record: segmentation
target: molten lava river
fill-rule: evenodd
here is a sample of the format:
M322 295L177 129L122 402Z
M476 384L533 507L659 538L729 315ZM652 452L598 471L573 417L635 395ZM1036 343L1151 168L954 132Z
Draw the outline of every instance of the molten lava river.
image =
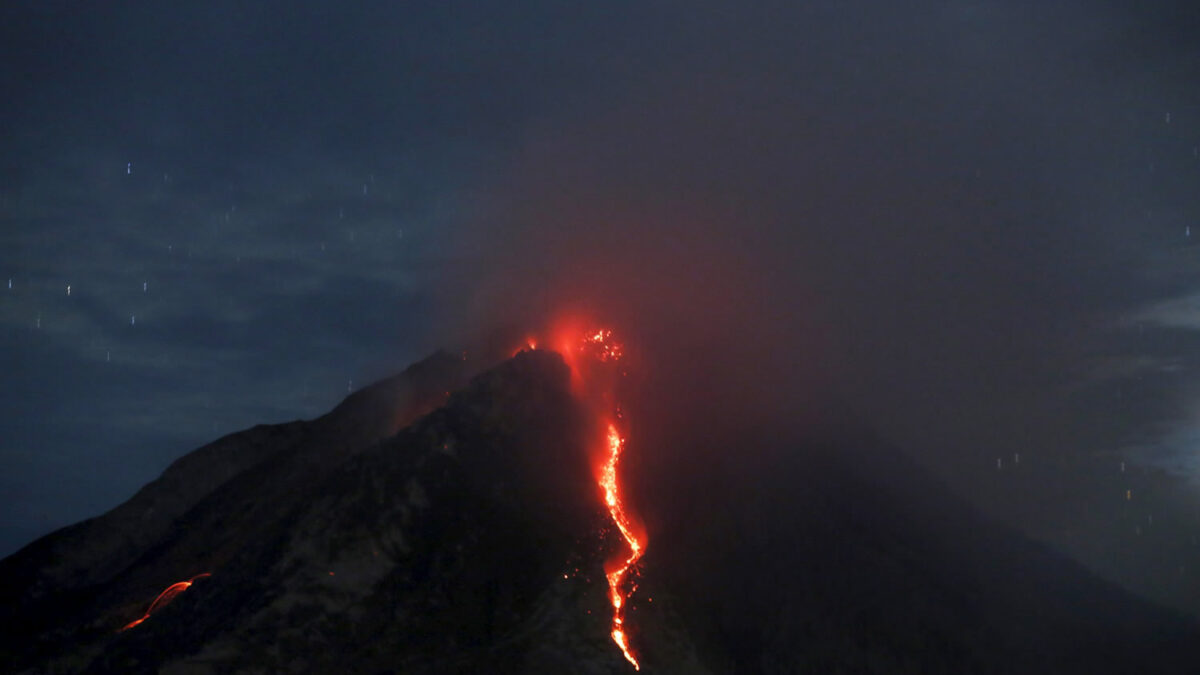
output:
M612 608L611 637L629 663L640 671L640 664L629 643L628 631L625 621L625 612L631 596L636 590L637 563L645 551L647 539L641 528L636 526L623 497L618 467L627 442L620 428L622 413L615 401L614 382L624 352L622 345L614 340L610 330L594 330L583 333L568 331L569 336L555 341L559 352L571 369L574 389L594 408L602 421L603 438L599 440L603 462L598 469L598 484L611 519L624 540L625 548L605 564L605 573L609 588L609 598Z

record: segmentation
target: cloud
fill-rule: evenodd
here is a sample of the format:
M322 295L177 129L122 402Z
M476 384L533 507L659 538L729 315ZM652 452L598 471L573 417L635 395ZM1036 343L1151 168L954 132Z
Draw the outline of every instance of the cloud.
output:
M1103 59L1105 22L1069 39L1049 39L1076 17L1053 9L1032 18L990 3L1004 22L972 22L965 37L961 16L872 5L868 14L811 6L747 12L719 21L712 7L699 7L657 39L621 47L607 56L613 83L565 116L526 129L520 153L479 191L484 194L454 243L466 263L446 278L445 313L485 324L578 304L623 325L640 339L657 367L685 385L694 420L714 411L784 418L802 404L838 396L935 462L955 455L987 423L997 437L1022 433L994 425L996 407L1042 404L1092 357L1077 348L1087 326L1128 309L1129 296L1149 291L1128 250L1111 246L1117 225L1095 223L1090 193L1101 176L1091 124L1073 125L1110 83L1092 61ZM997 52L971 47L983 38L1015 47ZM450 335L465 330L451 319Z
M327 411L347 392L423 356L430 347L422 327L426 301L417 282L437 217L416 200L399 199L406 189L392 174L367 172L349 184L347 167L330 162L323 172L293 172L290 181L229 176L198 181L187 173L205 167L179 159L166 167L138 163L129 175L121 158L99 150L75 150L64 157L51 153L3 195L5 212L13 225L0 232L0 325L5 353L16 355L3 393L7 466L28 481L75 486L70 493L12 494L6 513L36 512L37 528L66 524L110 507L156 475L169 461L217 436L255 424L313 416ZM4 527L27 534L30 526L24 520Z
M1200 292L1194 292L1156 302L1132 315L1132 321L1143 321L1163 327L1184 329L1192 331L1200 331Z

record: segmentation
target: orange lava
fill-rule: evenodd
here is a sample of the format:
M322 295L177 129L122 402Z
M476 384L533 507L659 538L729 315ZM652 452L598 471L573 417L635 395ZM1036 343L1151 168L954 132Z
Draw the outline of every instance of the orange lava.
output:
M616 401L615 380L625 372L617 364L625 356L622 344L613 339L613 332L608 329L589 328L587 320L580 315L561 315L549 326L544 340L529 337L512 351L513 355L540 347L557 351L568 366L571 376L571 389L603 421L604 437L597 440L603 464L597 468L597 480L610 516L628 547L628 551L606 562L605 573L609 587L609 598L613 611L610 636L627 660L636 670L640 670L640 664L629 642L629 633L625 622L628 600L636 590L636 566L646 549L647 539L641 528L636 527L623 499L617 466L626 443L617 424L622 416Z
M521 345L511 351L510 356L514 357L518 354L524 351L531 351L537 349L538 345L536 338L528 336Z
M611 637L629 663L639 671L640 664L629 643L629 633L625 621L629 598L636 589L636 565L646 549L646 537L634 523L623 499L617 466L626 443L616 422L622 417L615 399L615 377L624 373L614 365L624 357L623 345L613 339L613 331L606 329L584 328L584 321L575 317L563 317L552 327L549 341L565 360L571 372L572 387L599 416L604 424L604 438L598 439L603 459L598 471L597 480L610 516L628 547L628 552L623 552L605 564L605 573L609 587L609 599L613 609Z
M612 518L630 549L628 556L617 560L615 565L606 565L606 576L608 581L610 601L614 609L611 636L626 658L636 670L640 670L639 662L628 645L624 624L625 603L636 589L636 584L631 579L631 571L644 552L644 537L640 538L635 534L621 497L617 473L617 465L626 442L613 423L609 423L607 433L608 456L599 482L604 492L606 505Z
M123 632L132 628L142 623L154 613L169 603L178 595L189 588L198 579L210 576L212 574L206 572L194 576L188 580L175 583L169 586L158 595L148 608L143 616L133 621L121 628L119 632Z

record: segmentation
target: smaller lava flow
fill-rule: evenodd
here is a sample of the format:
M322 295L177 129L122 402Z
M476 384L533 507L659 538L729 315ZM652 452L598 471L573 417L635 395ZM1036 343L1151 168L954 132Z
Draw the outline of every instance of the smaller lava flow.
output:
M172 601L181 593L190 588L197 579L211 576L211 573L206 572L195 575L191 579L175 583L169 586L158 595L148 608L143 616L129 623L121 628L119 632L123 632L132 628L142 623L154 613Z

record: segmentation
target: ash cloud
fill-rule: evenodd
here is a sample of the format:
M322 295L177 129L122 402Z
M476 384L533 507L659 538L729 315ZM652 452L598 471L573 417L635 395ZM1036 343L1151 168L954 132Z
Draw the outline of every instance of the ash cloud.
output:
M1196 292L1193 228L1200 214L1192 186L1199 177L1200 101L1193 88L1200 50L1185 34L1197 17L1174 3L923 3L900 6L862 2L782 4L731 13L708 5L642 7L577 35L574 64L589 82L551 115L528 120L503 162L478 182L471 207L447 248L464 263L436 281L449 335L469 334L498 323L533 325L566 307L612 322L632 347L630 487L655 543L682 551L699 515L689 508L739 473L761 493L794 491L789 471L819 471L822 448L845 454L867 446L877 451L851 458L882 474L915 476L905 452L976 506L1155 601L1194 612L1200 597L1200 580L1190 573L1198 496L1194 484L1195 391L1190 371L1197 355L1180 310ZM1146 370L1146 363L1178 364L1169 370Z
M1161 543L1195 524L1178 505L1195 503L1194 491L1146 465L1189 467L1191 460L1162 461L1163 452L1180 452L1191 418L1186 373L1101 375L1114 362L1191 361L1191 349L1160 327L1129 320L1170 297L1186 296L1195 282L1184 229L1200 212L1187 184L1200 173L1192 153L1200 131L1200 101L1186 83L1197 49L1181 39L1161 40L1167 24L1189 22L1171 4L1133 5L807 3L731 13L709 6L633 11L614 34L598 29L580 42L597 53L592 77L603 85L580 95L569 109L526 126L510 162L481 183L471 216L451 248L471 264L442 288L454 335L513 320L531 325L564 307L581 308L616 325L646 367L635 368L632 460L643 463L641 493L663 503L688 501L735 456L802 451L814 436L876 437L879 445L906 451L981 508L1080 558L1101 574L1174 606L1193 606L1200 587L1174 569L1192 555ZM776 489L770 461L759 458L762 489ZM1154 540L1129 523L1155 521ZM661 514L665 528L686 523L686 516ZM1122 501L1134 486L1145 501Z
M900 9L874 3L775 7L726 16L716 7L626 17L642 31L633 41L604 43L602 87L566 114L528 128L513 161L487 183L458 248L478 269L450 286L451 305L486 323L577 304L616 322L667 378L687 385L677 407L698 419L763 414L786 426L799 409L823 398L838 397L933 464L958 460L987 428L985 444L1011 445L1101 348L1095 329L1153 292L1141 266L1148 242L1124 219L1142 199L1132 191L1145 183L1130 164L1155 107L1172 103L1164 85L1160 101L1128 102L1132 77L1112 67L1113 54L1138 47L1120 29L1126 17L1116 9L925 3Z

